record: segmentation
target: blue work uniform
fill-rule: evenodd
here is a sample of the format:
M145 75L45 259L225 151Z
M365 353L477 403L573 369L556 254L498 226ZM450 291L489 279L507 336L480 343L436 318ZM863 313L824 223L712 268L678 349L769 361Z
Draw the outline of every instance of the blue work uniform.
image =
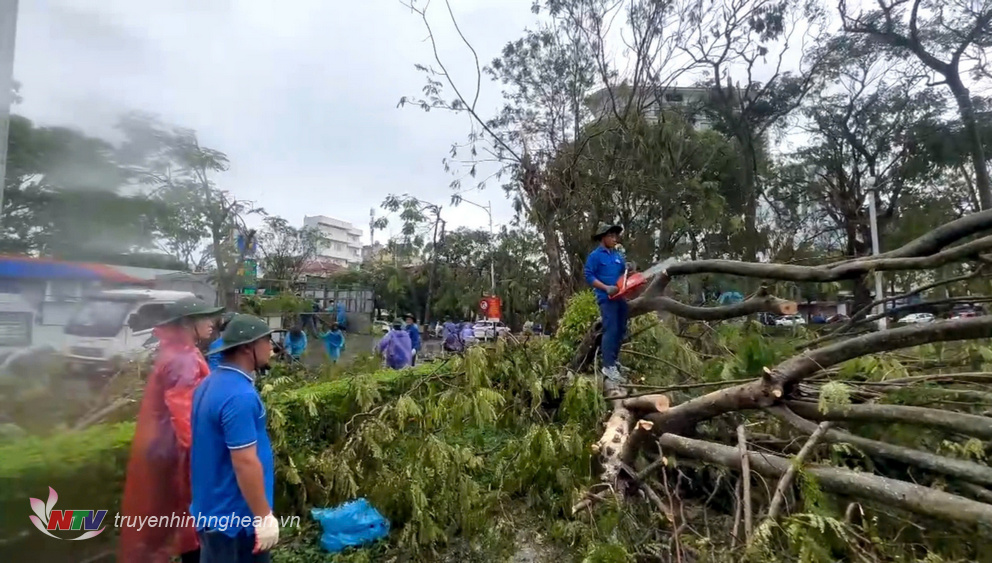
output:
M234 367L222 364L198 386L194 394L192 413L191 481L192 499L190 511L201 540L201 550L211 545L223 549L235 544L243 547L254 542L253 514L238 485L231 457L231 451L255 445L262 468L265 492L270 508L274 501L274 465L272 448L266 428L266 410L254 386L252 376Z
M285 343L286 350L293 358L299 360L302 356L306 349L308 344L308 340L305 333L301 331L299 337L294 337L291 333L287 333Z
M416 323L411 323L406 326L406 329L409 334L411 343L412 351L411 365L415 365L417 356L421 348L421 335L419 327Z
M339 360L345 345L345 338L343 333L339 330L335 331L330 330L320 336L324 342L325 348L331 361L335 363Z
M618 362L621 345L626 332L628 317L628 305L625 299L610 300L606 292L598 288L593 288L601 314L603 327L603 334L601 348L604 368L614 367ZM589 254L584 267L584 278L591 287L596 279L606 285L617 285L626 268L626 260L619 251L609 249L601 244Z

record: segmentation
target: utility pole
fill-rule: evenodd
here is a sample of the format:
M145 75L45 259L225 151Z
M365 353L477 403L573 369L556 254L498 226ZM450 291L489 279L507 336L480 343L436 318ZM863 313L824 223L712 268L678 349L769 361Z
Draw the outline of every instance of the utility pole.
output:
M375 241L374 232L375 234L375 209L370 207L370 224L369 222L370 230L370 245L374 247Z
M493 222L491 206L491 200L487 202L487 206L483 206L474 202L464 199L459 196L458 201L470 204L483 210L487 213L489 221L490 243L491 258L490 263L491 291L490 296L496 296L495 271L495 239L493 227Z
M880 255L877 221L876 199L878 179L874 175L867 178L870 187L870 191L868 195L869 201L869 214L872 248L873 255ZM882 299L884 290L883 285L882 273L876 269L874 274L875 278L875 301ZM885 303L883 302L876 306L875 314L882 315L878 321L878 330L885 330L887 326L887 320L884 314L885 310Z
M18 8L18 0L0 0L0 228L3 221L3 206L8 146L8 138L11 106L13 101L13 69Z

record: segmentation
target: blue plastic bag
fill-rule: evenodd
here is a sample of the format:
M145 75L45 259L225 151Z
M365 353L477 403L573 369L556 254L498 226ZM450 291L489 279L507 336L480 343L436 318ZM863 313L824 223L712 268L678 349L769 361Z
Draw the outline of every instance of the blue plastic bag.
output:
M373 507L363 497L334 508L314 508L310 510L314 519L320 523L322 528L321 543L322 547L329 552L334 553L341 551L348 547L358 546L375 541L389 535L390 523Z

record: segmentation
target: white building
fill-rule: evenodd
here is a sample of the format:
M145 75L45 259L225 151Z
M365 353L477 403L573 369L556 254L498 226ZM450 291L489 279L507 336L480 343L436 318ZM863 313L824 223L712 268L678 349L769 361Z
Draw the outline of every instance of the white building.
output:
M316 228L327 238L327 242L319 252L320 257L324 258L333 263L346 267L362 263L362 244L361 240L363 231L354 227L351 223L325 216L304 216L304 227Z
M709 119L702 110L707 103L712 93L709 88L689 87L671 87L656 93L646 92L641 94L642 98L638 104L645 117L649 119L657 119L662 110L677 110L683 113L696 130L710 129L711 124ZM593 93L588 99L589 108L596 117L612 116L614 102L619 111L623 111L626 103L626 96L629 96L629 88L620 87L615 90L611 96L610 92L604 88Z

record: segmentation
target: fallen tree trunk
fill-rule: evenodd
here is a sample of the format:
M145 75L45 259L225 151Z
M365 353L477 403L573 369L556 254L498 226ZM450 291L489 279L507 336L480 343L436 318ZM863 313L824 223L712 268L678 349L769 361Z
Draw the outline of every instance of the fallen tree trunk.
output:
M986 504L934 489L880 476L833 467L806 465L803 470L814 476L823 489L837 494L872 500L915 513L947 520L987 525L992 525L992 505ZM734 469L741 469L741 459L736 448L720 444L687 438L672 434L663 434L658 441L667 451ZM791 461L778 456L751 453L748 457L752 470L767 477L781 477L788 469Z
M831 429L823 432L825 441L836 443L850 443L869 455L890 459L937 473L984 485L992 485L992 467L960 459L950 458L915 449L887 443L858 436L838 430ZM768 410L792 426L807 434L817 431L817 425L801 417L787 407L774 407Z
M593 452L598 455L602 471L601 478L602 482L616 489L619 484L618 478L623 464L623 453L637 417L628 409L624 405L625 390L610 380L606 380L604 384L604 392L613 409L600 440L593 447ZM618 491L621 495L623 490Z
M896 422L931 427L962 434L988 439L992 439L992 418L931 408L899 405L873 404L860 404L828 407L826 412L821 412L817 404L803 401L786 401L786 405L799 416L816 421Z
M866 355L935 342L985 338L992 333L992 315L919 325L913 325L869 334L804 353L780 364L755 381L716 391L675 406L665 412L649 415L647 419L654 423L654 432L659 435L669 432L678 432L697 423L729 412L770 407L783 395L784 389L818 372L848 360ZM966 427L984 437L992 437L992 419L970 415L963 415L932 409L921 409L945 414L940 420L970 421ZM898 407L903 410L920 407ZM890 407L887 405L874 405L873 407ZM827 420L810 416L816 420ZM965 432L959 428L954 431Z

